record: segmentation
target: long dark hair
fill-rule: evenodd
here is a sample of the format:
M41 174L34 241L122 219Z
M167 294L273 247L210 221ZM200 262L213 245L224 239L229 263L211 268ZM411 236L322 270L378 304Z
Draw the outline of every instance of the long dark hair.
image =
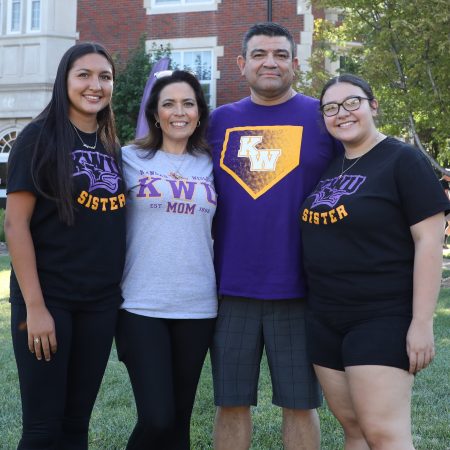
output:
M73 190L73 170L71 153L76 139L74 129L69 119L69 112L70 104L67 85L68 73L74 64L76 60L88 54L100 54L106 58L112 69L113 79L115 78L115 67L111 56L101 44L91 42L75 44L65 52L58 66L51 99L48 105L33 121L42 124L41 130L35 145L32 163L32 176L37 189L44 196L57 202L60 219L69 225L74 223ZM105 108L98 112L97 116L99 137L108 153L114 155L118 146L114 117L110 102Z
M175 70L169 75L157 79L153 86L145 108L145 115L149 129L149 133L143 138L133 141L134 144L141 149L148 150L148 156L151 157L162 147L163 136L161 128L157 127L155 123L155 114L157 114L160 94L164 87L174 83L185 82L192 88L195 94L199 115L199 126L195 129L193 134L189 137L186 151L191 154L197 152L210 154L210 150L205 138L209 115L209 111L202 88L200 83L194 75L187 71L181 70Z

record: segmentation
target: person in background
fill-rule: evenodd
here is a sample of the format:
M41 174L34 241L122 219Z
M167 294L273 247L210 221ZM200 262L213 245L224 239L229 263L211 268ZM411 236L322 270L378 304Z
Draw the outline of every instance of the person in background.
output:
M342 425L345 435L345 450L388 449L409 450L414 449L411 434L411 391L415 374L429 365L435 356L433 332L433 315L440 287L442 256L442 229L445 211L450 205L426 157L418 149L378 131L374 122L378 109L378 103L368 83L355 75L345 74L332 79L324 86L320 100L327 131L344 144L345 154L336 158L323 175L319 183L303 204L300 215L303 237L303 253L309 287L307 333L310 355L330 409Z
M114 63L104 47L95 43L80 43L67 50L59 64L50 103L18 136L9 157L5 230L12 266L10 292L12 337L21 390L23 430L18 449L87 449L89 420L107 363L114 335L118 307L122 300L120 287L125 255L125 193L117 154L118 146L111 103L114 78Z
M209 112L200 84L196 77L186 70L159 72L145 109L150 134L123 149L124 175L128 187L127 210L127 242L126 261L122 285L124 301L119 317L116 339L119 357L127 367L137 406L137 423L128 442L127 450L143 449L186 450L190 448L190 419L200 374L210 342L217 313L217 300L211 228L217 200L213 184L212 163L209 148L204 137Z
M289 31L281 25L272 22L253 25L244 36L242 53L237 59L238 66L250 89L250 96L237 102L217 108L211 115L209 138L213 153L215 183L219 199L215 223L215 264L220 300L217 324L211 350L215 402L218 407L214 435L215 449L250 449L252 430L250 405L256 405L260 364L264 348L268 359L273 390L273 403L283 409L283 442L286 449L320 449L319 420L315 409L321 404L321 393L311 364L306 355L305 328L306 285L303 275L301 245L302 237L298 229L298 214L302 203L314 187L328 164L339 151L339 147L326 131L320 113L318 100L296 93L293 89L294 73L298 66L293 38Z

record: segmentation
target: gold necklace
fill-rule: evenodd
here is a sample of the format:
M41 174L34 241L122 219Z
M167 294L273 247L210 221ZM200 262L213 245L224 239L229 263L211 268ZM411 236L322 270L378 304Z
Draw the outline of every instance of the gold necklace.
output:
M349 167L344 170L344 164L346 159L345 152L343 158L342 162L341 171L341 172L339 176L338 175L338 179L342 179L341 178L345 172L346 172L352 168L365 154L364 154L357 158L355 162L350 165Z
M377 144L383 135L379 132L378 132L374 143L372 147L367 151L356 159L349 167L344 170L344 166L346 158L346 155L344 151L344 153L341 168L341 172L339 176L338 175L338 179L341 179L344 173L345 173L353 167L359 160L373 149Z
M186 179L180 172L180 170L184 163L188 154L187 153L187 152L183 153L183 157L178 165L174 164L174 163L171 158L166 151L162 150L162 151L170 165L174 168L174 170L169 172L169 176L177 180Z
M76 127L72 124L73 127L78 137L82 143L83 146L89 149L94 150L96 149L98 136L97 131L97 129L95 133L95 142L93 146L86 144L81 137Z

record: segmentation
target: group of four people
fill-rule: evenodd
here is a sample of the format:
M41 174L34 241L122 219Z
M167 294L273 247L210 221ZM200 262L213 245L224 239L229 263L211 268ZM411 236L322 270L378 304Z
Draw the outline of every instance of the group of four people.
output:
M320 449L320 432L316 409L321 403L320 383L331 410L344 428L346 450L413 449L410 426L410 401L413 376L434 359L433 314L439 288L443 216L450 206L428 162L416 149L378 132L373 121L379 106L367 82L351 74L334 78L324 87L320 101L294 92L292 86L298 63L291 33L276 23L255 24L245 35L238 65L250 88L250 97L209 112L200 84L193 74L182 70L158 74L145 110L150 133L121 150L117 141L111 104L114 75L114 62L101 44L81 43L68 50L60 62L51 101L45 110L21 132L10 155L5 229L12 263L11 288L11 327L22 398L23 426L19 449L87 449L90 417L115 335L119 358L127 367L137 407L137 422L126 449L189 449L189 426L196 390L205 356L210 347L217 411L213 444L216 449L249 449L252 431L250 405L256 405L260 363L264 349L267 355L273 388L273 403L283 408L283 442L285 449Z

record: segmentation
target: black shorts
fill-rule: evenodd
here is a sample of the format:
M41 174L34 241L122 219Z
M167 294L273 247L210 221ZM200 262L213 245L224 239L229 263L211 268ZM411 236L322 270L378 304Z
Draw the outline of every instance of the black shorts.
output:
M211 353L213 376L215 405L220 406L243 406L256 405L261 358L264 348L267 356L271 376L273 396L272 403L285 408L300 409L313 409L320 406L322 398L320 388L312 366L307 356L305 337L305 313L306 303L304 299L275 300L263 300L226 296L220 301L218 315Z
M345 367L359 365L378 365L396 367L405 370L409 370L409 360L406 349L406 337L412 318L408 315L392 315L386 316L372 315L368 312L361 313L339 312L322 313L308 311L307 318L307 332L308 352L312 363L324 367L344 371Z

